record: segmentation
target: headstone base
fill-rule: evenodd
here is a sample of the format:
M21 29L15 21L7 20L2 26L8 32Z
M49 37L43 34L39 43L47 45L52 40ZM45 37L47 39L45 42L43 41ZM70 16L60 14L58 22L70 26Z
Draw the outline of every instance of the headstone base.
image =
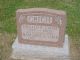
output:
M58 47L54 47L44 46L34 45L24 44L20 44L18 41L18 37L16 38L14 43L13 43L12 48L13 52L12 50L12 54L11 58L17 59L21 59L25 60L23 59L32 60L71 60L69 58L70 56L69 51L69 47L70 49L69 44L68 35L65 35L64 46L60 48Z

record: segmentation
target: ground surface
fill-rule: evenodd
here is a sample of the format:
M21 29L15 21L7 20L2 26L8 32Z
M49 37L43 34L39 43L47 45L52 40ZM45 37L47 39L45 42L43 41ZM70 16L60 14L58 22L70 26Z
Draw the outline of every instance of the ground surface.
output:
M0 0L0 60L9 60L10 52L11 54L11 46L14 40L12 39L16 38L16 10L22 8L20 9L24 8L28 8L41 7L50 8L59 10L63 10L66 11L67 15L67 23L66 32L69 36L70 37L71 51L71 55L73 56L73 60L80 60L80 53L79 55L80 51L80 0Z

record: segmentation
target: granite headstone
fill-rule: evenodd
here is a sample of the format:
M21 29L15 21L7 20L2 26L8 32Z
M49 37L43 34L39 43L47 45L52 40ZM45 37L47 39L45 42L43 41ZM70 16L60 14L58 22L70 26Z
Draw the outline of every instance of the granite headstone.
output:
M15 59L36 60L36 59L39 60L70 60L69 58L70 54L69 51L70 53L69 48L70 50L69 45L68 35L66 33L65 35L66 21L66 13L64 11L51 9L45 8L31 8L29 9L18 9L16 12L17 29L17 35L18 35L16 39L15 40L15 41L12 46L12 53L11 57Z

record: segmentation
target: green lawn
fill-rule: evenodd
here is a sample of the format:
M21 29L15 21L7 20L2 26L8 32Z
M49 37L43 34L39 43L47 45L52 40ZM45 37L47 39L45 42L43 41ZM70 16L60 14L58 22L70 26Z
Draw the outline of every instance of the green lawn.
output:
M38 7L50 8L53 9L62 10L66 11L67 15L67 22L66 33L69 34L69 35L73 42L79 50L80 48L80 0L0 0L0 33L4 33L5 32L9 34L10 35L11 34L15 34L16 36L16 10L19 9L25 8L23 9Z

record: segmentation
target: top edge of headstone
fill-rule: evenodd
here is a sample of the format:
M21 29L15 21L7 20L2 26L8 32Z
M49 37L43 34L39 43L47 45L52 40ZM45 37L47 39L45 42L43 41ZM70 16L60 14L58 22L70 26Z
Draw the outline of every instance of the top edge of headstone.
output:
M66 12L65 11L52 9L46 8L29 8L27 9L19 9L15 12L25 12L38 11L45 11L58 14L65 15L66 15Z

